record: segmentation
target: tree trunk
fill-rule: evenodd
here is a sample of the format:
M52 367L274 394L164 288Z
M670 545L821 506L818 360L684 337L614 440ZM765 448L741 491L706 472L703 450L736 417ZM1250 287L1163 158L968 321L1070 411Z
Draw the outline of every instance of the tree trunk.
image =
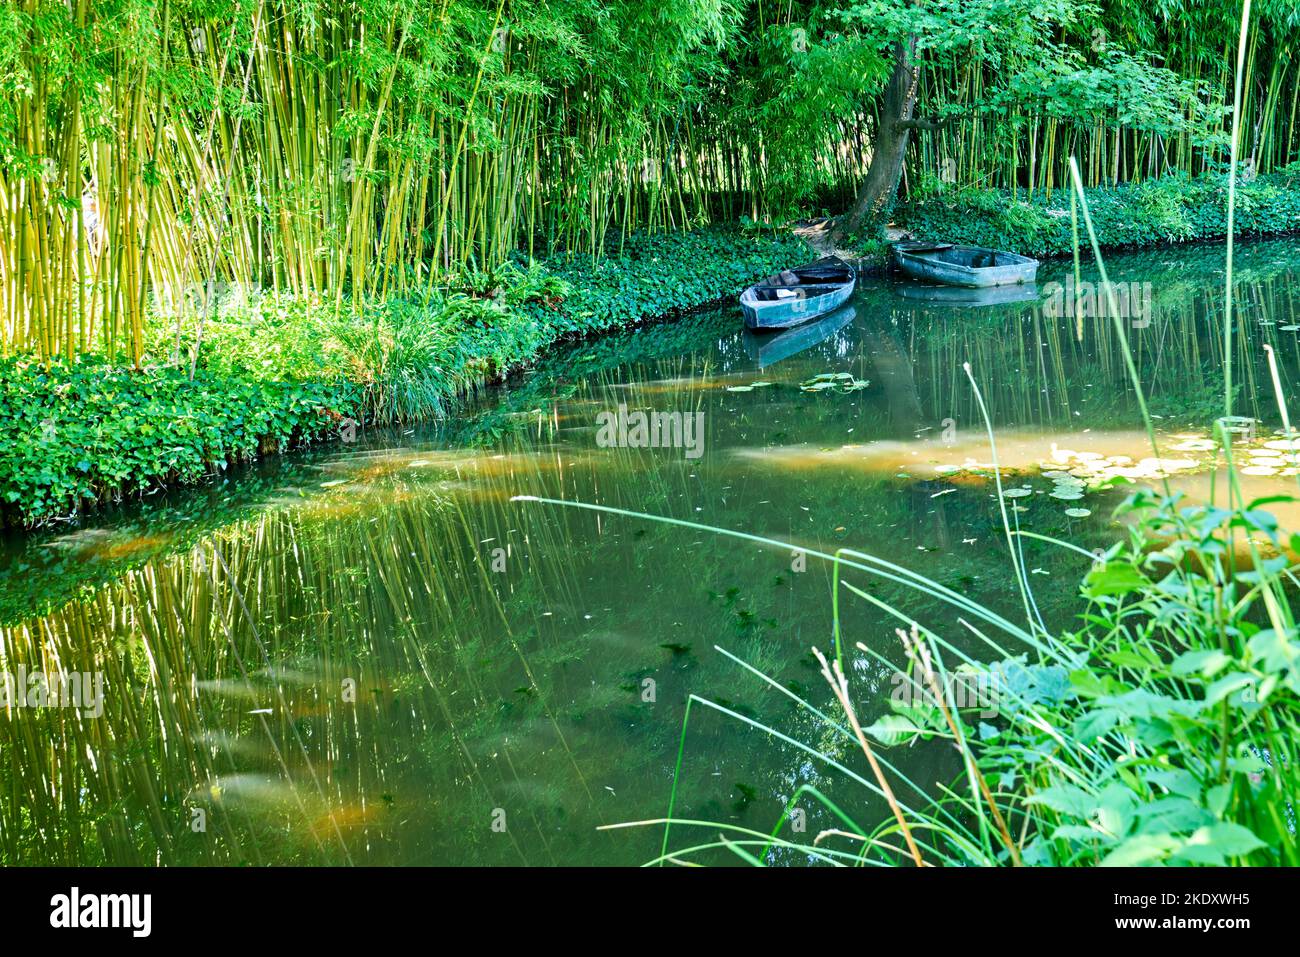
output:
M868 323L859 328L874 372L884 394L888 429L887 436L910 432L914 437L925 423L922 405L914 374L914 362L890 325L883 323Z
M874 141L871 164L857 194L853 207L842 218L835 231L837 237L858 233L864 225L873 225L888 217L895 203L911 129L915 126L912 116L916 101L919 82L919 68L915 62L916 36L895 44L893 70L884 93L879 125Z

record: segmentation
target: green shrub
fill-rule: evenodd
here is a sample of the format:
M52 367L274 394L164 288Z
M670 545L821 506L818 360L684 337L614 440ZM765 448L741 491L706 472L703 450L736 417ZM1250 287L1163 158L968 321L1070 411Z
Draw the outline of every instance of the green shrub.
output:
M1050 199L1041 191L1030 201L1012 198L1002 190L967 190L898 207L896 221L917 236L1003 249L1039 257L1071 255L1073 248L1069 190L1054 190ZM1217 173L1194 178L1183 175L1172 175L1137 184L1087 190L1086 194L1102 248L1144 247L1170 243L1224 239L1227 231L1227 178ZM1263 176L1237 185L1236 231L1239 236L1275 235L1300 229L1300 183L1286 173Z
M404 424L443 416L460 394L530 362L560 338L591 335L683 312L736 293L757 279L809 256L802 241L735 229L713 228L685 234L629 237L620 255L597 262L560 257L529 264L513 261L490 273L470 272L424 298L392 299L338 312L331 303L272 296L203 322L202 348L194 382L188 380L188 361L171 362L178 334L173 320L154 317L143 371L118 369L92 357L46 369L30 361L9 359L0 364L0 417L12 423L12 441L0 448L0 507L7 518L33 523L68 515L91 503L174 482L193 482L234 462L334 437L344 416L375 425ZM197 323L192 317L180 329L182 344L197 340Z
M792 237L772 237L741 230L714 228L687 233L632 237L624 245L621 255L593 262L589 258L553 259L544 263L548 272L566 282L571 292L558 301L529 303L526 307L535 320L563 334L584 335L661 316L679 314L740 291L755 280L808 258L807 245Z
M146 489L170 482L192 482L230 463L319 440L333 431L347 407L347 395L328 384L216 373L202 368L192 383L183 369L157 366L136 371L114 368L87 357L69 364L55 363L48 370L27 360L0 359L0 418L8 424L9 440L0 444L0 503L32 522L54 518L101 499L119 496L125 488Z

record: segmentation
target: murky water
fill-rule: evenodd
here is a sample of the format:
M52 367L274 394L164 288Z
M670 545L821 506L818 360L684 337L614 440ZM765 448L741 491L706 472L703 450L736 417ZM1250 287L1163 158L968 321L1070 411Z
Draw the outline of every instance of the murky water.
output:
M77 707L11 708L0 720L0 855L5 863L637 864L657 858L664 843L663 825L612 828L666 815L680 754L673 816L711 824L673 827L669 850L718 843L722 827L770 831L800 785L813 785L866 827L887 815L883 800L793 742L827 753L867 777L861 753L759 674L825 711L836 711L810 648L832 651L832 567L810 554L851 547L917 572L1013 620L1024 621L991 477L992 451L964 363L968 361L996 430L997 454L1020 528L1094 549L1123 533L1109 516L1125 490L1100 487L1107 478L1143 482L1162 475L1195 496L1211 494L1201 439L1222 410L1222 251L1187 250L1112 258L1112 279L1150 285L1150 310L1125 322L1163 443L1154 464L1110 318L1056 316L1036 302L936 303L884 282L868 281L846 311L781 339L746 336L732 308L566 350L458 422L421 432L366 435L358 445L269 464L215 487L182 493L80 527L7 542L0 588L4 672L73 670L102 678L102 698ZM1300 360L1296 241L1252 245L1238 255L1240 321L1232 338L1238 415L1260 417L1248 494L1294 490L1293 465L1264 447L1279 422L1262 345L1273 345L1293 408ZM903 661L894 617L842 590L839 607L854 698L864 723L886 712L893 685L881 659ZM1087 559L1033 538L1022 545L1037 610L1053 628L1069 628ZM844 579L973 653L988 656L955 609L889 578L849 570ZM905 803L958 772L947 751L919 745L883 749ZM558 499L677 519L679 525L519 498ZM805 796L808 834L840 823ZM1066 279L1067 265L1048 265L1039 286ZM734 863L732 851L716 847L694 859ZM722 535L700 526L739 531L771 542Z

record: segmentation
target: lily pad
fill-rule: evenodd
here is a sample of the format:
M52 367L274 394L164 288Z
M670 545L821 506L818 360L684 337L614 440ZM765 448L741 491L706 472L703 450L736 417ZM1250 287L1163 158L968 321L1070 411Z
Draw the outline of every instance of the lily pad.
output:
M844 393L856 391L867 388L870 381L857 379L850 373L824 373L813 377L800 383L801 390L808 392L818 392L831 389Z
M1196 468L1199 463L1190 459L1156 458L1145 458L1138 464L1142 467L1146 467L1158 470L1171 471L1182 471Z

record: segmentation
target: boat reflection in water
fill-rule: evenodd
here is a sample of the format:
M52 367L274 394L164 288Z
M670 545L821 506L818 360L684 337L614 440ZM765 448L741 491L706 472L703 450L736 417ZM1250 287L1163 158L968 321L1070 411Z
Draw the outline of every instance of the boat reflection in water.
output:
M897 293L906 299L954 307L983 307L1036 301L1040 296L1035 283L982 287L971 287L936 285L912 282L903 282L894 287Z
M760 368L765 368L803 351L831 337L854 321L857 313L853 305L847 305L822 318L774 335L754 332L748 329L744 330L744 343L748 355L759 363Z

